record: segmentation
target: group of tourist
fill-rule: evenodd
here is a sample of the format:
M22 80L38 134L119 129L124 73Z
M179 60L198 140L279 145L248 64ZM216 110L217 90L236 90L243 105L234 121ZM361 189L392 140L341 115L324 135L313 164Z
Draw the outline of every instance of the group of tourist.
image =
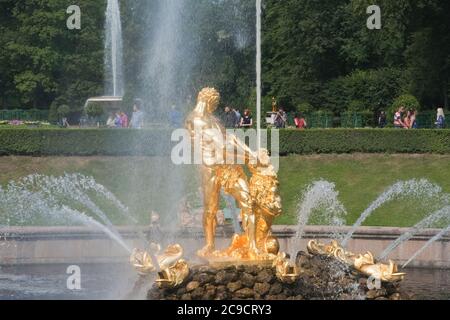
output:
M144 114L141 110L139 103L134 104L132 117L130 122L128 115L124 112L120 110L115 113L111 113L108 119L106 124L108 128L126 128L139 129L143 128L144 122Z
M121 110L110 114L107 123L107 128L126 128L141 129L144 124L144 114L141 110L140 102L135 102L133 109L133 114L130 121L127 114ZM226 106L222 115L222 122L226 129L245 128L249 128L253 127L254 123L252 114L250 110L246 109L242 115L238 109ZM402 129L418 129L417 110L411 109L402 106L395 112L393 124L395 128ZM288 128L288 116L282 107L275 113L273 113L271 120L275 128L280 129ZM177 127L182 125L183 121L182 114L173 107L170 119L172 126ZM302 130L306 129L308 125L306 120L302 113L296 113L294 119L295 128ZM437 129L441 129L445 128L445 115L443 107L437 108L437 115L435 124ZM377 125L381 128L385 128L388 124L386 112L382 111L379 116Z
M224 113L222 117L222 122L225 127L225 128L229 129L240 128L249 128L253 127L253 118L251 113L249 109L246 109L242 115L239 110L230 107L226 107L224 111Z
M242 116L238 109L229 107L225 107L224 112L222 116L222 122L226 129L243 128L251 128L254 124L252 115L249 109L246 109ZM272 121L275 128L280 129L286 128L288 125L288 117L286 112L281 107L278 112L274 113ZM307 128L307 122L305 118L301 113L297 113L294 120L295 127L302 130Z
M394 117L394 127L400 129L416 129L418 128L417 121L417 110L413 109L406 110L406 108L402 106L395 112Z
M417 110L413 109L407 110L403 105L394 113L394 127L400 129L418 129L417 116ZM445 115L444 110L441 106L437 110L437 115L435 125L437 129L441 129L445 128ZM379 123L380 127L386 127L386 113L382 112L379 119Z
M129 126L129 119L127 115L121 110L115 113L111 113L108 119L106 124L108 128L128 128Z
M286 112L285 112L283 108L281 108L275 113L273 113L273 119L272 121L275 128L279 129L283 129L288 127L288 116ZM305 118L302 113L296 113L294 118L294 122L295 128L300 129L298 130L303 130L307 128L307 122Z
M130 121L127 114L121 110L111 114L107 121L107 128L125 128L142 129L144 122L144 114L141 110L140 104L136 102L133 108L133 114ZM222 123L226 129L247 128L252 128L254 125L253 115L249 109L245 109L243 115L238 109L226 106L221 117ZM402 106L395 112L393 122L395 128L404 129L419 129L417 118L418 112L414 109L408 109ZM274 127L278 129L283 129L289 127L288 116L282 107L272 114L271 122ZM170 115L170 123L172 127L177 128L183 125L183 114L173 105ZM302 113L299 112L295 114L293 125L300 130L304 130L308 128L308 124L306 119ZM445 115L443 107L437 108L437 115L435 124L436 128L441 129L445 128ZM378 127L383 128L388 126L387 114L382 110L378 118Z

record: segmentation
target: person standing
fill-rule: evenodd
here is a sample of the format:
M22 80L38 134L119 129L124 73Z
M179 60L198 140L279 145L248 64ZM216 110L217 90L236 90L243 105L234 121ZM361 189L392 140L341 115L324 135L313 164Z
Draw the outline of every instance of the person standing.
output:
M67 117L63 117L62 120L62 127L68 129L66 128L70 128L70 125L68 121Z
M398 129L402 129L405 128L405 124L402 119L405 109L402 105L397 111L394 116L394 127Z
M403 122L405 126L405 129L411 129L412 125L411 120L412 111L410 110L408 110L405 117L404 116Z
M246 109L242 118L241 117L240 127L247 128L251 128L253 125L253 119L251 113L249 109Z
M294 120L296 128L303 130L307 128L307 124L306 120L301 113L297 113L295 118Z
M410 128L413 129L418 129L417 116L417 110L413 109L411 110L410 121Z
M170 124L172 128L181 128L183 124L183 116L181 112L178 109L176 105L172 105L170 116Z
M115 117L114 113L110 113L110 115L108 119L106 124L108 128L114 128L115 126Z
M283 108L280 108L276 116L274 121L275 123L275 127L278 129L286 128L287 119L287 115L284 110Z
M129 124L129 120L127 115L122 111L120 113L121 120L121 124L122 128L128 128Z
M222 119L223 125L228 129L234 129L236 126L237 119L236 118L236 113L232 111L230 107L226 107L224 111L225 111Z
M149 228L148 241L151 243L161 243L164 238L164 234L161 228L160 223L160 216L157 212L153 211L151 211L150 216L150 224Z
M115 128L121 128L122 126L122 119L120 113L121 112L116 112L115 116L114 125L115 123Z
M378 124L379 128L385 128L387 124L387 118L386 113L385 111L381 111L380 115L378 119Z
M445 116L444 109L441 107L440 106L437 110L437 120L435 124L437 129L444 129L445 127Z
M235 109L231 110L235 113L236 121L235 126L237 129L240 125L242 117L240 112L238 111L240 110Z
M133 113L131 121L129 125L131 129L142 129L144 124L144 114L141 110L141 103L138 101L136 101L133 108Z

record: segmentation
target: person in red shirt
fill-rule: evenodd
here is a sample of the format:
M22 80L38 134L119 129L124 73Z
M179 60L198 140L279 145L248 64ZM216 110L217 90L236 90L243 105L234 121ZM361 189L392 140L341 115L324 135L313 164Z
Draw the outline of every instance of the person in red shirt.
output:
M121 111L120 114L121 121L122 127L123 128L128 128L128 125L129 121L128 117L125 113Z
M307 124L306 120L301 113L297 113L295 118L294 120L296 128L303 130L307 128Z

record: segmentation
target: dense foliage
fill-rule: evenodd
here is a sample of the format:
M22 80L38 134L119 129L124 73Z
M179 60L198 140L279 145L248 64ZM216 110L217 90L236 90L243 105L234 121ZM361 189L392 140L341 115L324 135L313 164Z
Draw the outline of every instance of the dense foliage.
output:
M0 129L0 155L76 155L80 156L103 155L171 155L171 148L176 144L170 140L172 132L161 130L147 130L137 131L124 129L120 130L109 129L75 130L41 129ZM322 153L326 154L341 153L425 153L450 154L450 130L427 130L365 129L354 130L350 129L319 129L306 131L292 130L286 130L280 131L280 151L281 155L294 154L305 154Z
M104 110L102 106L98 104L92 103L86 107L86 114L89 116L94 118L102 116L104 114Z
M66 20L69 16L65 11L74 2L69 0L41 0L20 1L6 0L0 2L0 75L0 108L25 107L31 107L48 109L53 101L57 104L56 108L64 104L68 105L73 109L79 109L87 97L101 93L103 85L103 48L102 33L104 20L105 1L97 1L86 0L78 1L83 13L81 30L69 30L66 26Z
M383 109L389 110L395 98L406 93L416 96L422 105L430 108L440 104L448 106L448 97L450 90L450 25L448 18L450 7L449 1L429 0L380 0L375 3L381 7L382 30L369 30L365 24L369 15L365 11L374 1L362 0L343 0L327 1L305 0L266 0L264 58L265 93L280 97L285 105L294 108L305 102L312 104L315 108L331 110L335 112L353 108L375 111Z
M397 97L406 94L414 95L425 109L434 108L438 103L447 105L450 86L450 24L447 16L450 11L450 2L437 0L378 0L382 15L382 30L368 30L366 8L373 3L367 0L339 0L329 1L307 0L265 0L263 23L263 56L264 108L270 110L272 96L278 97L280 104L293 111L327 110L336 114L345 111L370 111L389 110ZM70 30L66 29L67 8L74 1L66 0L32 0L26 1L2 0L0 7L0 109L28 108L51 109L54 118L60 105L69 105L72 111L80 110L86 98L103 93L103 30L107 0L77 0L82 12L82 30ZM192 94L204 85L214 85L221 90L225 102L243 109L254 104L255 55L254 0L183 0L187 3L185 32L197 58L189 68L190 77L179 77L176 81L191 92L183 92L186 96ZM153 16L159 1L155 0L121 0L124 37L124 54L126 86L126 101L130 103L140 92L148 90L148 70L142 67L144 59L148 58L149 31L159 22Z

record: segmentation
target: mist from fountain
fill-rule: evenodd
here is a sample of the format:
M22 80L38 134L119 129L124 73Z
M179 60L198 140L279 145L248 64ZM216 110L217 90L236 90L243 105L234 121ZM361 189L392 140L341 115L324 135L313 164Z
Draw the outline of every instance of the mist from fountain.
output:
M443 190L438 186L425 179L412 179L414 180L402 181L396 183L384 192L364 211L348 233L347 234L342 242L342 246L345 248L355 232L372 213L386 203L395 199L412 196L416 198L421 197L432 197L440 193Z
M186 84L184 80L189 77L192 66L195 60L196 52L191 50L191 45L185 36L186 30L184 27L186 23L184 14L190 11L189 7L186 7L187 0L158 0L156 3L156 12L152 18L154 20L153 27L146 39L148 46L147 50L148 56L143 66L146 71L145 87L141 95L151 108L152 117L164 122L168 123L169 113L173 105L179 105L185 103L186 97L184 97Z
M102 220L106 225L111 226L113 225L106 215L90 198L79 186L84 184L82 183L74 183L78 177L67 175L61 177L57 177L40 175L31 175L24 178L16 184L16 188L32 190L38 188L44 194L49 197L55 197L59 196L67 200L71 200L81 204L90 210ZM14 182L10 183L14 185Z
M210 58L219 49L240 51L242 57L246 57L249 50L253 49L255 41L255 3L240 0L220 1L198 0L152 0L132 8L130 12L139 23L139 27L145 26L139 36L138 44L133 42L135 35L125 36L125 54L134 58L134 46L142 50L139 59L140 69L127 93L141 99L143 111L146 115L146 127L160 129L170 139L160 139L154 142L158 154L146 160L145 168L130 166L130 183L126 186L131 199L144 187L148 190L148 198L145 203L149 216L153 211L161 217L160 223L168 232L160 239L153 239L157 243L175 243L179 241L175 236L180 226L180 208L185 198L200 186L200 181L192 177L195 168L191 166L174 165L170 156L174 144L169 143L174 124L172 110L176 110L178 120L193 110L198 91L205 86L214 86L219 88L222 84L210 75L223 73L223 63ZM143 169L152 179L148 186L140 182ZM136 145L145 144L143 135L134 135ZM128 32L128 21L124 21L124 31ZM183 126L184 119L180 119L176 125Z
M297 224L293 248L291 254L291 259L294 259L300 245L299 242L302 238L304 234L304 229L311 216L316 210L320 209L321 213L320 217L322 222L334 226L340 226L344 225L345 221L346 210L342 204L338 199L339 194L335 189L335 184L323 180L319 180L309 185L303 195L298 207ZM337 233L332 235L338 238L340 237Z
M128 254L131 254L132 250L125 242L121 236L104 225L92 218L81 212L62 206L60 211L69 215L73 221L76 221L81 223L88 227L92 227L99 230L103 232L107 235L124 249L126 250Z
M123 96L124 92L123 67L123 49L122 26L120 12L120 5L118 0L108 0L106 12L105 33L105 67L106 95L119 96Z
M421 254L430 246L435 242L442 238L443 237L448 233L450 233L450 225L444 229L432 238L419 250L402 266L402 268L406 268L411 262Z
M88 195L82 192L81 185L88 189L92 188L98 184L91 178L80 175L68 175L58 178L39 175L32 175L21 179L17 182L10 182L5 189L0 187L0 225L5 226L27 226L44 224L48 226L55 225L70 225L78 223L101 230L122 247L128 251L130 250L119 233L103 211L90 199ZM86 208L92 214L97 215L100 219L105 220L105 226L83 212L74 208ZM115 197L103 187L98 189L109 198ZM125 208L117 198L112 203L118 204L118 208Z
M250 30L243 25L247 23L248 15L252 13L245 11L242 7L238 6L234 6L231 16L229 28L231 29L234 37L234 42L236 47L242 50L248 47L251 40L253 36L251 34L253 30ZM258 7L259 5L257 2L256 6ZM257 14L258 16L258 11Z
M417 233L426 228L429 228L440 219L444 217L450 217L450 206L447 206L435 212L428 216L406 232L390 244L379 256L376 260L385 260L393 250L400 246L405 242L412 238Z

